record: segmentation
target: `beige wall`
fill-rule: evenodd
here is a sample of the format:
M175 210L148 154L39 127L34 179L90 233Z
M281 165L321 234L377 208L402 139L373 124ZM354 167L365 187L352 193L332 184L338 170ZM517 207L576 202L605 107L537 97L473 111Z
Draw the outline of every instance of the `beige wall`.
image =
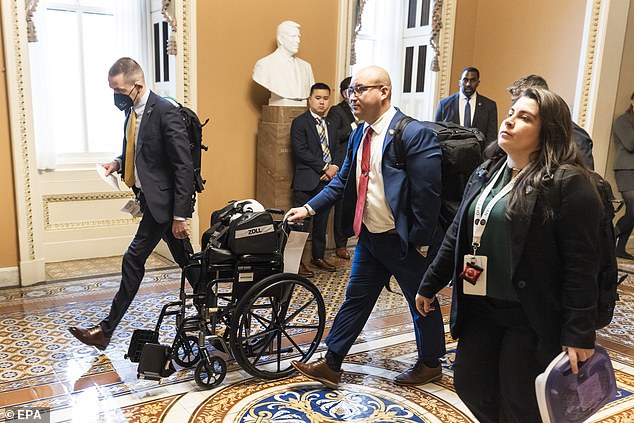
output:
M0 226L2 233L2 242L0 242L0 268L12 267L16 267L18 263L18 248L17 225L14 192L13 173L8 107L8 100L6 86L6 72L4 54L4 46L0 32L0 64L2 71L0 81L0 182Z
M509 98L506 88L520 76L533 73L542 75L548 82L551 88L562 96L573 107L586 7L584 0L536 0L521 3L504 0L458 0L457 7L455 46L452 61L451 92L457 91L461 70L468 66L476 66L481 72L480 92L497 102L500 122L508 110Z
M285 20L293 20L301 25L301 43L298 57L308 61L312 66L316 81L324 81L332 87L339 87L335 80L338 0L323 0L318 3L310 1L282 0L258 2L214 0L197 2L198 114L202 117L211 117L210 126L205 128L204 139L211 149L203 158L203 175L207 180L206 189L200 197L199 214L202 231L207 228L210 213L231 199L251 198L255 196L255 164L256 138L261 106L268 103L268 92L251 80L253 66L257 60L276 49L275 34L277 25Z

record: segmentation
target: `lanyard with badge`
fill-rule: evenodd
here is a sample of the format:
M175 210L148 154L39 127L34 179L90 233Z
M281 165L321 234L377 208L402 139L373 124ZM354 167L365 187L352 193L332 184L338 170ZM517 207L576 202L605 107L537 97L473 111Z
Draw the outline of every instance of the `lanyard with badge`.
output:
M466 254L464 257L464 270L459 276L468 283L463 284L464 294L486 296L486 282L487 256L481 255L477 255L477 250L489 219L489 217L494 206L513 189L517 174L494 196L483 210L484 203L500 177L504 172L506 166L502 166L490 183L484 189L480 195L476 203L473 224L473 238L472 242L473 254Z

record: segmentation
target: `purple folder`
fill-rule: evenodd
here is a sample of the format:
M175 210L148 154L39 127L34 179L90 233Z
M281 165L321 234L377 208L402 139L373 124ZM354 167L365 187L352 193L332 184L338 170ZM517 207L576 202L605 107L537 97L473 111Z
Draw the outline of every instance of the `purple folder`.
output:
M595 355L581 364L577 376L572 373L567 353L563 352L554 359L542 374L537 377L535 381L537 398L542 419L546 423L564 423L583 422L595 413L606 404L614 399L616 394L616 383L614 371L607 352L601 345L595 345Z

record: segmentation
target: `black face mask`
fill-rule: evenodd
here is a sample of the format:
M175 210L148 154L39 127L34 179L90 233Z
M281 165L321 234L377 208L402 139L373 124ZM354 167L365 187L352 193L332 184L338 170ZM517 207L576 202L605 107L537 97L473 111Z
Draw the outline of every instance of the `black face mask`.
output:
M123 111L129 110L134 104L134 100L130 96L131 92L133 91L135 87L133 87L130 92L126 95L127 94L115 93L114 96L114 102L116 107ZM138 91L137 94L138 96ZM135 97L136 99L136 94Z

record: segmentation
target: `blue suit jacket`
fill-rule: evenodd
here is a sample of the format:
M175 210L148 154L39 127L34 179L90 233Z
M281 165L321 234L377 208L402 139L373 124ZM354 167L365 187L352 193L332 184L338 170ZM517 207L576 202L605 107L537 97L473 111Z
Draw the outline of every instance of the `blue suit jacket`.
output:
M401 256L407 255L409 243L415 246L430 245L440 233L437 229L441 198L441 150L437 139L433 132L416 120L407 125L402 137L406 147L407 169L398 169L394 166L395 157L392 145L393 137L393 129L404 114L398 110L390 124L383 146L382 172L386 199L394 217L396 229L401 241ZM343 198L343 208L342 225L345 236L353 236L353 225L357 196L356 182L357 152L363 136L363 124L352 133L345 160L340 171L332 181L316 196L307 203L318 213L328 210L339 199Z
M146 204L155 219L158 223L165 223L172 220L173 216L190 217L192 213L192 196L194 192L194 173L187 131L182 117L177 107L167 100L150 91L138 132L135 148L135 161ZM126 143L124 139L120 171L122 179L124 179Z
M291 124L291 147L293 153L295 168L291 189L302 191L313 191L318 185L325 166L319 135L317 131L315 120L309 110L296 117ZM329 148L331 153L332 163L341 168L342 160L337 150L341 147L337 139L337 123L331 118L326 116L326 122L328 133Z
M499 130L498 123L496 103L484 96L478 93L476 106L474 116L472 123L472 127L476 128L484 134L487 143L496 139ZM456 93L439 101L434 120L437 122L445 121L446 122L453 122L461 126L459 110L459 97L460 93Z

